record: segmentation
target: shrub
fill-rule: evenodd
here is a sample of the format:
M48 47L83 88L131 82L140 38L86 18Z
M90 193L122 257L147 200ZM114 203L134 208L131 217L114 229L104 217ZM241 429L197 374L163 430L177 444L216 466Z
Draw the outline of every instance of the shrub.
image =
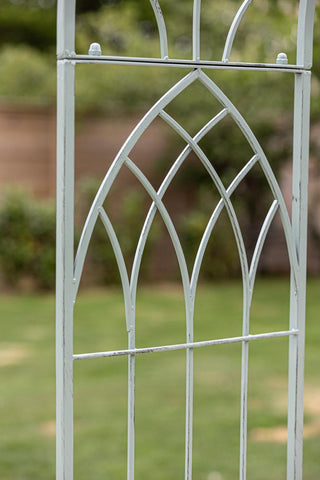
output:
M23 277L33 278L38 287L47 289L54 287L55 245L55 209L53 204L36 202L25 192L16 189L8 191L3 195L0 207L0 227L2 234L0 238L0 266L4 279L9 286L14 287L18 286Z
M0 99L2 103L17 105L53 105L55 101L56 84L55 71L55 65L53 58L47 57L31 47L24 45L19 46L5 45L0 51Z

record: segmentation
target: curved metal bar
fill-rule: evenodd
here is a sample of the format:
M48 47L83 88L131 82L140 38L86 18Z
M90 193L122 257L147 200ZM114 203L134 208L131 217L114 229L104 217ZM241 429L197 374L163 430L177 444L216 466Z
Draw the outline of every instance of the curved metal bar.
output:
M238 248L244 286L246 291L249 285L248 280L249 279L248 272L249 274L247 257L243 239L237 217L227 192L219 176L203 151L199 146L178 122L177 122L169 115L165 112L160 112L160 116L187 142L198 157L208 172L224 202L233 228Z
M276 213L278 209L278 201L274 200L266 216L258 237L254 251L251 263L249 275L250 283L250 303L251 305L253 291L257 270L258 265L266 237L272 222Z
M192 349L187 349L186 372L186 437L185 474L185 478L190 479L191 475L192 451L192 433L193 399L193 353ZM143 227L139 240L133 265L131 279L131 289L133 302L135 302L138 277L142 256L145 246L146 241L152 222L157 209L157 205L154 201L150 208ZM187 145L169 171L161 186L157 194L161 200L166 190L188 154L190 153L191 147ZM196 142L200 141L215 125L227 115L228 111L225 109L220 112L203 127L194 138ZM187 318L187 338L188 342L193 342L193 317L194 301L188 292L188 297L191 303L189 307L186 304Z
M292 229L289 216L283 197L282 193L264 152L262 148L248 124L233 104L228 98L220 89L203 71L199 71L199 79L216 97L228 110L243 133L254 152L258 154L260 165L265 175L274 198L278 201L280 214L286 240L290 262L293 270L293 277L296 288L299 289L298 264L297 254L292 237Z
M163 203L150 183L137 166L127 157L125 163L130 170L142 184L151 197L158 209L168 230L170 236L176 253L181 273L186 310L186 317L187 343L192 343L194 339L193 336L193 304L190 293L190 281L187 267L183 251L178 236L171 219ZM191 480L191 471L190 466L192 463L192 434L193 412L193 349L188 347L186 362L186 436L185 447L186 451L185 460L185 480Z
M125 158L130 152L143 133L157 116L162 109L166 106L180 93L188 86L194 82L198 77L198 72L195 70L184 77L167 92L161 98L147 113L132 132L118 153L114 161L110 167L98 191L90 210L85 224L83 229L78 248L74 268L74 287L73 296L75 301L80 281L86 255L95 224L99 213L99 209L102 205L115 179L125 160Z
M218 190L223 200L227 210L235 236L239 254L243 283L243 316L242 331L244 336L249 335L249 325L250 319L249 312L250 308L249 299L249 277L247 256L239 224L231 202L223 185L219 177L202 150L193 140L190 136L177 122L164 112L159 113L187 142L200 159L207 170ZM243 342L242 346L241 405L241 418L240 433L241 437L240 448L240 464L241 478L245 479L246 463L247 427L247 403L248 391L247 387L248 381L248 365L249 351L248 342ZM191 436L190 429L190 424L191 420L188 416L185 423L190 430L186 429L186 450L188 440ZM191 475L189 467L189 458L186 454L186 472L185 477L191 480ZM191 455L191 447L188 447L188 454ZM190 394L191 402L193 396Z
M102 186L101 186L88 214L81 236L78 247L74 265L74 286L73 297L75 301L79 286L84 263L92 234L99 215L99 211L103 204L104 201L98 202L99 196ZM107 194L113 183L123 164L121 158L117 157L111 166L104 180L104 188Z
M121 248L117 237L111 222L105 210L101 207L99 210L99 214L107 233L110 240L117 263L121 279L124 297L125 307L126 321L126 325L127 331L134 327L131 313L132 311L130 298L130 289L129 280L125 263Z
M128 349L135 349L135 320L134 309L132 308L131 301L129 281L126 267L120 245L112 225L104 209L100 207L99 212L102 221L110 240L118 266L122 284L125 304L126 326L128 334ZM128 355L128 417L127 464L127 480L133 480L134 464L135 438L134 430L135 431L134 413L135 409L135 355Z
M249 144L253 150L259 157L259 162L267 180L274 197L278 201L282 223L286 238L288 251L293 273L294 282L297 286L299 281L298 272L298 262L297 255L291 233L292 229L289 217L282 194L273 172L268 162L263 150L249 126L240 113L232 103L226 96L205 73L199 70L199 79L204 86L229 110L231 115L243 133ZM249 349L248 342L243 342L242 346L241 379L241 399L240 444L240 478L244 480L246 477L247 435L247 425L248 375ZM243 335L249 335L250 292L247 277L245 277L247 281L243 283L244 294L243 311Z
M300 0L299 9L298 23L297 42L297 56L296 61L297 65L301 65L305 68L311 68L312 64L313 44L313 38L314 20L316 0Z
M228 110L229 109L225 108L222 110L214 117L200 130L198 134L195 135L194 140L198 143L210 130L228 115ZM185 147L188 149L188 153L192 150L190 146Z
M200 59L200 27L201 5L201 0L194 0L193 7L193 38L192 36L193 42L193 60L195 61L199 61Z
M150 208L147 215L142 229L133 263L130 285L131 284L132 295L135 299L140 266L142 257L149 232L158 207L153 203ZM167 189L186 158L192 150L188 144L183 150L174 163L167 174L158 190L157 195L161 200ZM202 128L194 137L194 141L197 143L218 123L228 114L228 109L223 109Z
M158 28L159 36L160 40L161 58L164 59L168 59L168 47L167 34L166 27L162 11L158 0L149 0L154 12Z
M200 70L199 73L199 79L216 97L225 107L229 109L230 113L241 130L255 153L259 154L259 162L267 180L274 197L278 202L281 219L286 239L292 274L292 280L294 288L298 295L303 288L303 278L299 278L299 265L296 247L292 233L292 227L289 216L281 191L263 150L246 121L232 103L207 75ZM248 380L248 363L249 351L248 342L243 342L242 350L241 403L240 446L240 478L244 480L246 476L247 427L247 400L248 392L247 388ZM249 299L244 296L245 300L244 304L243 325L243 335L249 334L249 310L250 308Z
M183 251L181 246L180 241L172 221L168 212L162 201L153 187L145 176L137 166L131 161L129 157L125 157L125 164L129 169L141 183L154 202L161 215L170 235L177 257L181 273L184 290L187 312L190 312L190 283L188 271Z
M222 58L223 63L224 62L228 62L229 60L230 55L234 39L240 23L249 6L252 2L252 0L244 0L244 1L240 7L234 18L229 30L226 41Z
M193 270L191 278L191 289L192 297L194 300L195 297L198 279L203 258L210 237L214 227L224 206L224 202L221 198L217 205L210 218L200 243L199 247L194 264ZM229 197L230 197L240 183L247 174L256 163L258 160L258 155L254 155L249 161L242 169L234 179L226 191Z

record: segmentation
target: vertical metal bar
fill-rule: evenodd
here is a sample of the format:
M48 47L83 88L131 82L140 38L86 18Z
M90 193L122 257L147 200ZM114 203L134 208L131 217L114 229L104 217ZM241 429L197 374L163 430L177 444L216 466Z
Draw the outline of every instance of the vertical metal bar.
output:
M74 240L73 231L74 173L74 124L73 120L74 112L74 65L66 61L58 61L58 94L57 117L57 231L56 264L56 422L57 426L56 449L56 480L72 480L73 476L73 358L73 301L72 297L73 283L73 244Z
M201 0L194 0L193 9L193 60L195 61L199 61L200 59L200 24L201 4Z
M74 238L74 107L74 64L61 60L57 63L57 219L56 262L56 480L73 480L73 332L73 303L72 294L73 288ZM57 8L57 51L58 57L68 52L73 52L75 43L75 0L59 0Z
M75 0L58 0L57 9L57 53L58 57L74 53L75 47Z
M193 437L193 378L194 374L193 361L193 348L187 348L186 355L186 415L185 438L185 480L192 480L192 459ZM193 343L193 308L187 306L187 343Z
M248 369L249 347L249 342L245 340L242 344L242 350L241 373L241 397L240 420L240 457L239 480L246 480L247 449L247 412L248 390Z
M127 450L127 480L134 480L135 468L135 355L129 355L128 358L128 427ZM135 349L135 329L132 325L128 335L128 349Z
M301 65L307 68L311 68L312 64L313 44L313 36L314 20L315 8L316 0L300 0L299 9L298 27L297 38L297 59L296 61L297 65Z
M242 344L241 377L241 395L240 418L240 457L239 480L246 480L247 454L247 414L248 392L248 378L249 356L249 341L243 341ZM249 335L250 305L250 297L248 285L249 279L249 274L244 283L243 290L243 324L242 335L245 336Z
M298 260L298 286L291 280L290 329L299 329L299 335L289 339L289 369L288 392L288 435L287 458L287 480L302 480L303 423L303 403L304 369L305 318L306 278L307 225L308 197L308 173L309 139L310 91L311 76L310 71L295 75L294 133L293 156L293 186L292 209L292 229L296 247Z

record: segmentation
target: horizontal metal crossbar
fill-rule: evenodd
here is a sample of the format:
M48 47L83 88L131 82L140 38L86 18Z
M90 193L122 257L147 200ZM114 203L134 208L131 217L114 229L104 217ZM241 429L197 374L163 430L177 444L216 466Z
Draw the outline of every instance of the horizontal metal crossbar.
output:
M148 353L157 353L167 351L179 350L202 347L226 344L245 342L256 340L289 336L298 335L299 331L300 330L294 329L286 331L280 331L258 334L218 339L170 345L150 347L121 350L110 351L79 354L73 355L74 360L90 359L110 357L134 355Z
M141 57L104 56L78 55L66 55L68 54L58 56L58 61L69 61L78 64L104 64L123 65L146 66L162 66L167 67L190 68L220 69L227 70L243 70L266 71L271 71L295 73L302 73L307 70L303 66L288 64L269 64L257 63L235 62L211 61L199 61L179 59L168 59Z

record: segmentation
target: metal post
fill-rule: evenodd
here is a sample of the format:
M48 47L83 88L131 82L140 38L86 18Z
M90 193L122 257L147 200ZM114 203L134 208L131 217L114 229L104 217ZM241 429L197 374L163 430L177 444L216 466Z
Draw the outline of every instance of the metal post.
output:
M72 86L74 78L74 66L70 62L62 61L58 63L58 94L57 127L58 131L57 154L58 158L57 191L57 242L56 265L56 367L57 423L57 480L72 480L73 408L73 396L72 392L73 374L73 299L72 295L73 277L73 167L73 103Z
M305 321L306 273L307 227L308 197L308 171L309 137L310 93L310 72L295 75L295 99L294 118L293 175L292 212L292 226L298 260L298 286L292 279L291 284L290 329L299 329L299 335L290 337L289 342L288 418L287 474L287 480L302 480L303 413L304 362Z
M57 71L57 232L56 255L56 431L56 480L73 480L73 295L73 257L74 194L74 73L75 67L73 63L67 60L58 60ZM58 43L57 50L58 56L74 50L74 36L75 4L73 0L59 0L58 5Z

